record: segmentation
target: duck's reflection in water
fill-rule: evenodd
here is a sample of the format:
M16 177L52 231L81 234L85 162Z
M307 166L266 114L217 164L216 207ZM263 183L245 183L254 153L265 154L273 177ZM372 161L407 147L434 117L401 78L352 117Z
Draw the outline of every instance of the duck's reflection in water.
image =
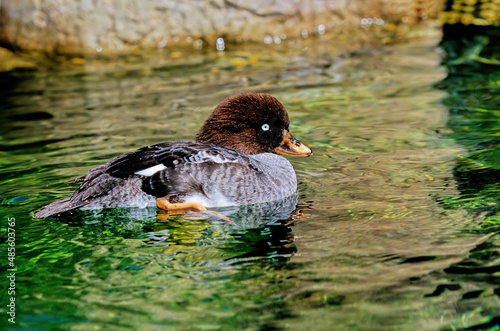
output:
M303 218L302 211L303 207L297 207L297 194L282 200L252 205L219 208L209 213L186 213L178 216L168 215L158 210L158 222L144 228L148 235L148 244L155 245L168 244L184 244L200 246L213 245L227 254L225 260L243 259L247 261L250 257L271 257L278 260L288 259L296 250L293 244L294 238L292 231L292 226L295 220Z
M140 247L155 255L170 255L173 259L180 254L190 254L200 260L225 261L232 264L255 259L271 259L275 261L287 261L296 251L292 227L295 221L308 217L302 213L306 206L297 207L298 199L297 194L281 200L253 205L227 207L215 209L208 213L186 213L173 216L155 208L123 208L79 211L74 215L63 220L70 226L83 227L84 232L90 233L95 237L115 237L123 243L129 242L131 251L136 251Z

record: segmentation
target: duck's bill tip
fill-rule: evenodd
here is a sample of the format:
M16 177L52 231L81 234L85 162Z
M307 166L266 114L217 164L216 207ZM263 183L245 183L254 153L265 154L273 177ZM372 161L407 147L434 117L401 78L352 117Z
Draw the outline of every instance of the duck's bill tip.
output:
M296 139L287 131L286 131L282 142L279 146L275 148L275 152L280 155L289 156L301 157L305 157L313 155L313 153L311 149Z

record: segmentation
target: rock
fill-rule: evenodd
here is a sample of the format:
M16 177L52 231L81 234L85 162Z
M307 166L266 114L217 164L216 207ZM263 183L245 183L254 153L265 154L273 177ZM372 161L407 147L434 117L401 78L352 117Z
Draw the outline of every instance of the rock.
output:
M66 1L16 0L5 0L0 2L0 42L6 47L32 51L53 52L63 54L115 53L135 50L168 47L172 45L192 46L198 49L205 47L215 48L217 38L222 38L226 43L255 42L279 42L285 38L302 38L317 34L339 34L349 27L359 29L363 25L393 23L437 16L443 1L421 0L376 0L367 2L363 0L306 0L302 1L262 0L247 1L237 0L216 0L210 1L188 0L98 0Z

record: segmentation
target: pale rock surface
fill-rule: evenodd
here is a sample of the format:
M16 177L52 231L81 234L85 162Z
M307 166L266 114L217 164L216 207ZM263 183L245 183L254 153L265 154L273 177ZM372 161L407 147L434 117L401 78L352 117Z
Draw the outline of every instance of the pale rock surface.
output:
M110 54L138 49L147 49L177 45L188 46L192 44L195 48L214 47L218 38L222 38L227 42L264 42L266 37L274 42L280 37L299 38L316 34L335 34L348 27L359 28L363 18L380 19L384 22L400 22L436 17L444 1L418 0L320 0L287 1L281 0L214 0L210 1L190 0L88 0L76 1L54 0L50 1L34 0L2 0L0 4L0 41L5 47L36 51L53 52L67 54L103 53Z

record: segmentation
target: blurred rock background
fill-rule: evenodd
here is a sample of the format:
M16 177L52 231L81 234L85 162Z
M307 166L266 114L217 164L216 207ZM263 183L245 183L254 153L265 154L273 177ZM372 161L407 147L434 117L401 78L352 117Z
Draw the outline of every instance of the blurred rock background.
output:
M223 47L228 43L254 42L261 43L279 43L286 39L306 38L315 35L343 36L354 30L373 27L393 32L401 25L412 24L438 16L443 7L443 1L419 0L304 0L300 1L268 0L243 1L239 0L215 0L209 1L187 0L91 0L75 1L5 0L0 2L0 42L5 49L75 55L99 53L108 54L146 49L189 46L197 49ZM378 39L378 35L374 33L372 39Z
M376 46L423 36L441 34L441 25L462 26L498 26L500 14L500 0L295 0L291 1L279 0L215 0L209 1L187 0L84 0L80 1L2 0L0 4L0 70L10 70L19 67L32 67L48 60L74 59L72 63L79 64L79 59L92 57L117 59L116 55L138 54L143 55L148 51L163 49L170 51L215 51L241 49L241 45L262 45L271 44L290 48L303 49L319 38L329 49L345 51Z

